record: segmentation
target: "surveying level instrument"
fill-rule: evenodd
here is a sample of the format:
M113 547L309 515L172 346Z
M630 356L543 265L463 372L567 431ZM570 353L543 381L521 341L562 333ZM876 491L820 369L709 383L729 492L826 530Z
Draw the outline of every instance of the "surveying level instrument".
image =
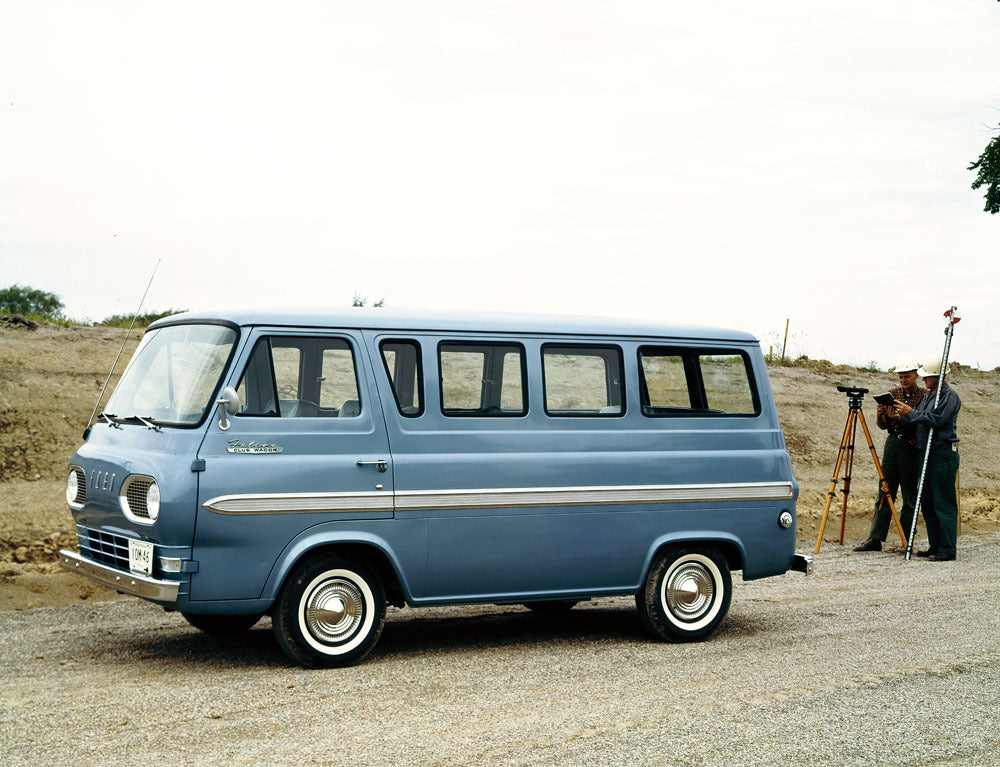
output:
M841 466L845 465L843 481L843 499L839 543L843 545L846 522L846 514L851 485L857 426L860 421L879 478L880 496L888 502L891 513L903 545L906 546L907 540L897 512L862 410L863 395L869 392L867 388L837 386L837 390L846 394L848 398L849 408L847 419L840 445L822 518L814 554L819 554L830 509L835 493Z
M945 341L939 373L938 384L936 388L933 409L937 408L948 369L948 359L955 326L961 318L955 305L948 310L943 315L946 321L945 333ZM934 427L929 427L918 486L916 506L906 546L905 558L908 562L911 558L915 534L917 516L920 510L931 446L934 434ZM956 476L956 505L957 503L957 474Z

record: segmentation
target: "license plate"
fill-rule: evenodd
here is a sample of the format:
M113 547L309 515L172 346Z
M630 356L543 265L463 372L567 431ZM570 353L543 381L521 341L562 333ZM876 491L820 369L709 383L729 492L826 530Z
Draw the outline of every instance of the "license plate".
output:
M148 575L152 574L153 553L154 547L152 543L133 539L129 539L129 567L132 572L140 573Z

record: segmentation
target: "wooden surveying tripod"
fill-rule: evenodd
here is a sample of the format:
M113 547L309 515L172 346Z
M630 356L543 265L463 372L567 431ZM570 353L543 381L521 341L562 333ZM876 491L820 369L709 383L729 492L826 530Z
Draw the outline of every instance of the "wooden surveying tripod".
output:
M844 475L843 498L839 544L843 545L846 520L846 513L851 484L857 425L860 421L880 482L880 504L883 499L888 502L892 516L904 547L907 545L907 539L902 527L882 468L861 408L864 395L870 390L863 388L837 386L837 390L846 394L849 402L849 410L836 461L814 553L819 554L842 462L845 467Z

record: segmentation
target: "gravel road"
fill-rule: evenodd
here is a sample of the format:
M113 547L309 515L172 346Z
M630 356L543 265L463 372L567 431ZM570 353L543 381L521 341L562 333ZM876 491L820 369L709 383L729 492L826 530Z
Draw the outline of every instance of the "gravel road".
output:
M905 562L899 553L858 554L826 542L810 578L797 573L753 583L737 582L730 615L710 642L688 645L659 644L643 635L630 598L589 602L558 618L542 618L520 608L493 606L390 611L382 641L364 665L344 670L310 671L291 666L272 639L268 620L238 639L219 640L199 633L177 616L136 600L0 613L0 752L4 765L159 764L490 765L789 765L793 764L1000 765L1000 535L961 538L957 563Z

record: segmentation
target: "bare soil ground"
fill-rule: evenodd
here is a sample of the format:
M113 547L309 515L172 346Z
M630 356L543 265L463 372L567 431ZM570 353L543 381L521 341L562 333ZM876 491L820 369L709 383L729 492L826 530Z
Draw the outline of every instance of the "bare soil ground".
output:
M709 642L670 645L650 640L629 597L593 600L557 616L539 616L519 606L485 605L389 610L383 636L367 662L349 669L312 670L295 667L274 642L268 617L247 633L218 637L195 630L179 615L135 599L0 613L0 746L4 767L183 764L188 765L432 765L439 767L586 765L590 767L834 765L904 767L983 767L1000 764L1000 651L995 638L1000 590L1000 534L965 537L957 562L938 564L887 553L855 554L846 547L825 546L817 573L734 583L733 608Z
M64 499L65 470L124 337L124 329L39 325L35 328L0 317L0 610L79 604L89 599L115 599L112 592L61 572L55 564L57 549L75 544L72 520ZM895 375L820 362L770 367L771 380L795 473L801 487L798 505L799 551L813 551L847 414L847 397L835 390L837 385L862 386L881 393L894 384ZM961 506L963 535L976 535L1000 531L1000 469L995 460L1000 444L1000 370L982 372L954 363L950 380L964 402L958 425L961 440ZM849 544L866 537L876 485L875 469L860 429L844 541ZM838 545L842 481L837 483L838 494L827 525L824 546ZM883 435L875 428L874 403L867 397L864 410L880 456ZM139 333L134 331L119 364L120 371L138 343Z

